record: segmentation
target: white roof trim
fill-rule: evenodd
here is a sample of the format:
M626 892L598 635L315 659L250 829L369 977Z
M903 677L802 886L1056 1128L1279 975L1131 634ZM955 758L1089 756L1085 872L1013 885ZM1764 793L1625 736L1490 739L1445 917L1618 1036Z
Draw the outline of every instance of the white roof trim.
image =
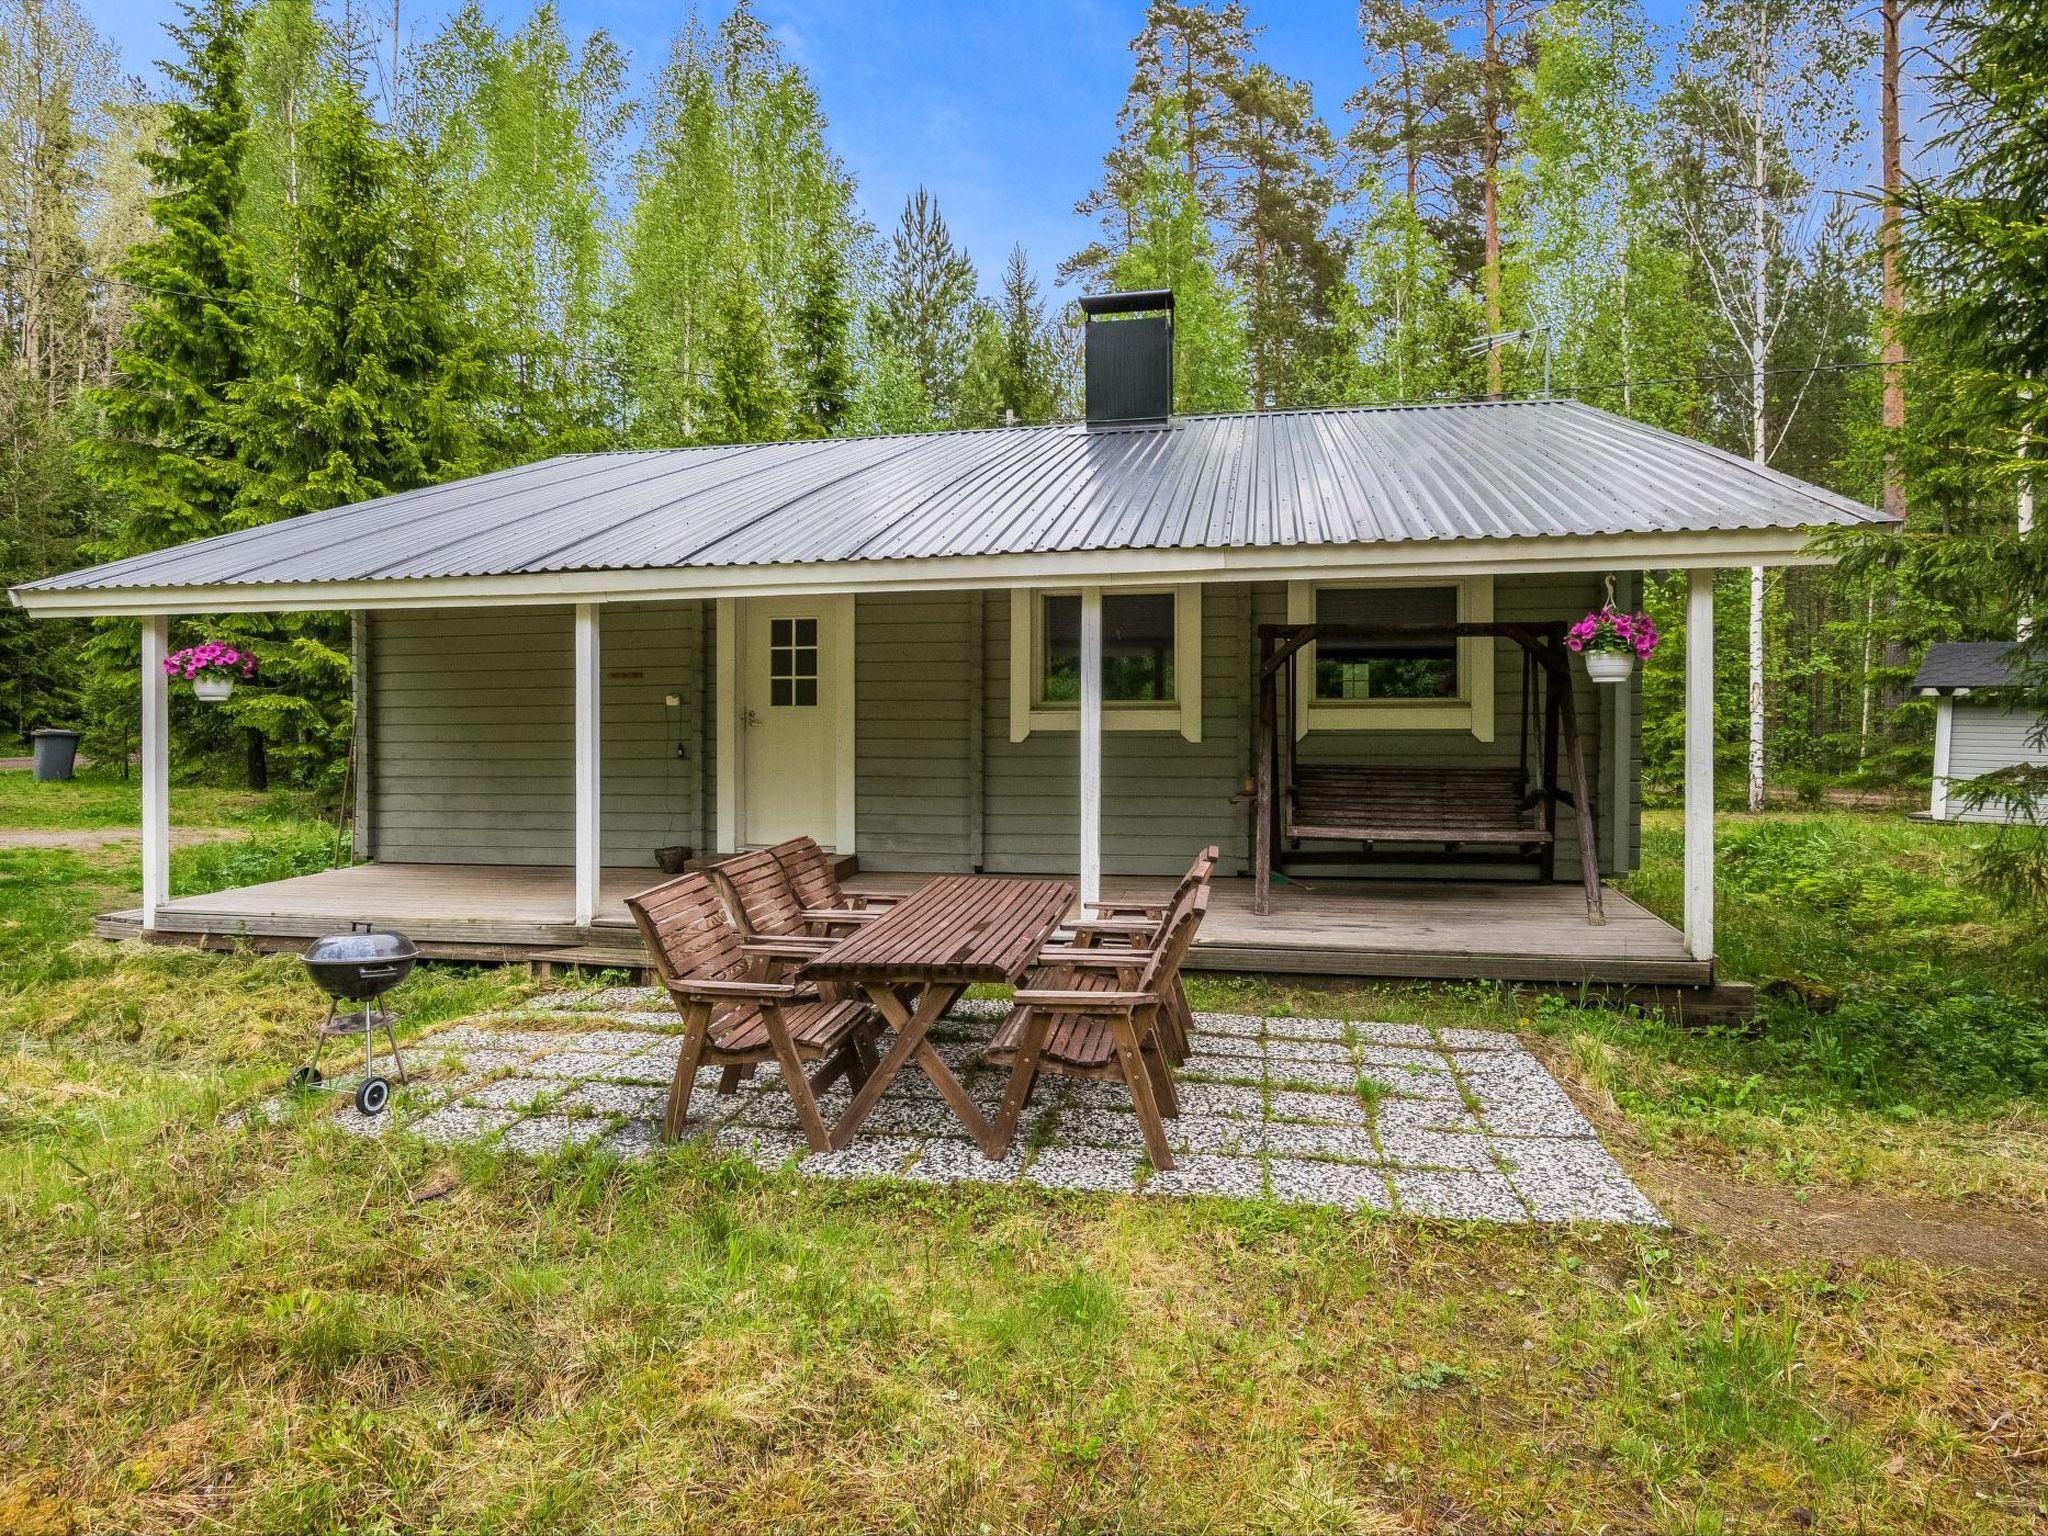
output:
M551 572L334 582L40 590L14 588L12 603L37 616L62 617L156 614L522 606L837 592L999 589L1080 580L1103 586L1172 582L1362 579L1393 574L1425 578L1577 571L1656 570L1829 563L1832 557L1811 550L1812 529L1761 528L1717 531L1413 541L1395 544L1089 551L769 565Z

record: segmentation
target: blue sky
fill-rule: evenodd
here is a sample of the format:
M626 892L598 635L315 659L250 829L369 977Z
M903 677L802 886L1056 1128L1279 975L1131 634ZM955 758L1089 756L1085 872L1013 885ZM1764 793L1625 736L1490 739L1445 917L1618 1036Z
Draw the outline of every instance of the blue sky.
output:
M1088 224L1071 207L1094 183L1130 73L1129 40L1140 24L1144 0L757 0L757 8L818 84L836 146L859 179L863 207L885 230L919 183L928 185L990 284L1013 241L1021 240L1044 275L1089 238ZM1360 76L1354 0L1251 0L1252 20L1264 28L1258 51L1275 69L1310 81L1323 112L1334 120ZM602 25L629 52L636 79L658 66L686 0L558 0L566 23L575 35ZM150 78L167 45L161 24L176 13L173 0L82 0L88 11L119 42L131 70ZM424 35L452 8L443 0L403 0L405 28ZM1682 0L1650 0L1648 8L1660 25L1676 25ZM499 0L486 9L514 22L528 6ZM724 14L730 0L703 0L707 19ZM371 14L388 14L388 0L360 0Z

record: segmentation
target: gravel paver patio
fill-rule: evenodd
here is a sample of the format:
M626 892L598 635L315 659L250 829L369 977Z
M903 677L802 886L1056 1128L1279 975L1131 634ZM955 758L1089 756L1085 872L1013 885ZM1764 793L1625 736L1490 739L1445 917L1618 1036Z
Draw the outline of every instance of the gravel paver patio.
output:
M1516 1037L1491 1031L1321 1019L1199 1014L1170 1136L1178 1166L1161 1174L1148 1166L1127 1097L1117 1085L1079 1080L1043 1082L1004 1161L987 1163L919 1073L902 1076L846 1151L817 1155L806 1145L770 1064L730 1097L718 1096L715 1068L701 1074L689 1132L768 1168L838 1179L885 1177L928 1183L1027 1183L1048 1189L1242 1197L1416 1216L1513 1222L1591 1221L1662 1225L1664 1220L1597 1140L1594 1129ZM344 1102L333 1115L354 1134L382 1135L394 1127L437 1143L477 1142L538 1156L589 1143L624 1159L655 1154L677 1032L649 989L612 988L544 997L515 1012L442 1029L407 1049L416 1074L439 1074L401 1091L388 1115L366 1121ZM993 1108L1005 1078L978 1065L978 1047L1005 1005L977 999L960 1003L935 1036L977 1100ZM850 1097L843 1083L819 1101L830 1119Z

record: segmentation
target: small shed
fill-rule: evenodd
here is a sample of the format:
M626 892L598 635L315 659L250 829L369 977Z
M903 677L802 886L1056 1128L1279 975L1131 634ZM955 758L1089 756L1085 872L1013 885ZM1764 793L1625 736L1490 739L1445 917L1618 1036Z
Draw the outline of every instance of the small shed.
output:
M2039 709L2030 707L2020 689L2020 653L2010 641L1936 643L1930 647L1911 685L1916 694L1935 699L1937 707L1930 817L1935 820L2003 823L2015 820L2020 808L2006 800L1969 806L1951 792L1954 786L1999 769L2024 764L2048 767L2048 721Z

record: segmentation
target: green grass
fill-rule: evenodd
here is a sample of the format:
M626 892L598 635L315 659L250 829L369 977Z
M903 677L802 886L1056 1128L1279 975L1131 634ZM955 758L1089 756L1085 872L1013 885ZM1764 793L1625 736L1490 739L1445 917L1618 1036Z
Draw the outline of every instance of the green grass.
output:
M2048 1396L2038 1284L1886 1258L1792 1257L1735 1248L1714 1235L1420 1224L1245 1203L804 1182L684 1148L630 1167L577 1151L547 1163L347 1138L303 1105L274 1123L227 1123L282 1078L319 1003L290 959L105 945L80 938L91 911L133 899L133 852L28 849L0 859L0 1531L678 1531L2027 1531L2048 1515ZM1204 982L1195 1002L1521 1029L1593 1095L1608 1094L1635 1159L1669 1147L1781 1189L1777 1158L1811 1151L1813 1180L1843 1178L1848 1143L1866 1147L1864 1179L1941 1195L1932 1167L1982 1184L1956 1205L2032 1199L2010 1167L2040 1169L2036 1089L1978 1084L1965 1103L1929 1093L1910 1119L1888 1102L1912 1081L1907 1020L1864 1067L1816 1046L1789 1015L1746 1035L1696 1035L1632 1016L1483 987L1321 992ZM1731 889L1722 906L1731 944L1763 944L1774 922L1804 926L1782 944L1845 998L1891 997L1881 931L1825 902ZM177 851L181 889L296 867L313 838L285 808L231 841ZM504 1004L530 987L511 973L422 968L398 1000L410 1028ZM2008 997L2029 983L2015 954L1969 959L1948 924L1945 975ZM2030 1151L2018 1159L1971 1150L1987 1124ZM1876 862L1895 863L1889 824L1869 826ZM1669 878L1656 830L1644 898Z
M72 781L40 783L20 770L0 771L0 828L51 830L85 830L140 827L139 783L132 773L124 777L116 767L92 765L81 769ZM175 785L171 792L171 820L175 827L246 826L270 821L303 819L310 813L311 801L302 795L268 794L198 785Z

